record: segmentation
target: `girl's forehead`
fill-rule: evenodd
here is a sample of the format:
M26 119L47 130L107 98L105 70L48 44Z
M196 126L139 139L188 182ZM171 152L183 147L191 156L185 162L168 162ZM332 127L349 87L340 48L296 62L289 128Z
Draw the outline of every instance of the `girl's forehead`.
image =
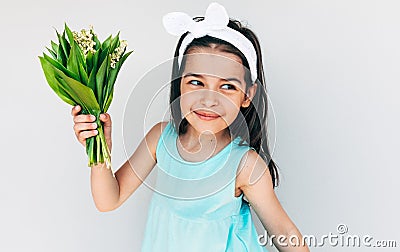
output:
M245 69L239 57L231 53L223 52L195 52L186 55L186 59L185 68L183 72L183 76L188 73L198 74L205 75L209 75L217 77L224 79L234 78L239 79L244 83L244 79Z

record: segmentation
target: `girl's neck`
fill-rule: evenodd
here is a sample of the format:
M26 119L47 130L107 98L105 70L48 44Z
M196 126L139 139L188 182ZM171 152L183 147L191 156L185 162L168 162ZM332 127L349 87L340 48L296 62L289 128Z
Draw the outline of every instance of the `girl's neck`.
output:
M192 142L196 142L200 144L204 143L208 143L212 142L217 143L222 143L229 142L232 140L228 129L221 130L220 132L213 134L214 133L204 132L199 132L189 124L186 132L184 138L189 141Z
M221 150L232 141L230 134L228 129L223 130L215 134L208 133L202 133L195 130L189 123L186 133L182 135L178 138L179 143L176 143L184 148L181 152L188 154L195 154L201 156L211 156L217 153Z

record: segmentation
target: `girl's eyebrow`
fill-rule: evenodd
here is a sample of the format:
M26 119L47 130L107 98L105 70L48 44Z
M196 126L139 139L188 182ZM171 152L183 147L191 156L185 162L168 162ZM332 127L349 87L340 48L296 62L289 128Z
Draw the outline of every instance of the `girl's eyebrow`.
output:
M189 77L204 78L203 75L189 72L190 73L186 73L183 77L184 78ZM242 82L238 79L234 77L229 77L231 78L221 78L222 80L231 82L232 81L238 82L241 86L242 84Z
M182 77L185 78L190 77L203 78L203 75L199 74L196 74L194 73L189 72L187 73Z

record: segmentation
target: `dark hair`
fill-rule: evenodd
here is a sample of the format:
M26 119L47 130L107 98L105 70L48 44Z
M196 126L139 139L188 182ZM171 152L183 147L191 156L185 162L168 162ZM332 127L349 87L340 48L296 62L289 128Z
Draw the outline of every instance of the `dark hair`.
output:
M262 58L259 41L254 33L249 29L245 27L237 20L230 19L227 26L239 32L251 41L256 51L257 57L257 88L256 93L249 106L240 108L240 112L243 116L238 116L233 123L229 127L234 140L236 136L241 136L241 145L245 140L251 148L252 146L266 163L272 178L273 188L279 184L279 177L277 165L272 159L268 146L267 127L267 120L268 104ZM248 61L241 51L226 41L216 38L207 35L193 40L186 48L183 57L180 69L178 63L179 49L183 40L188 33L187 31L179 40L175 51L172 70L170 94L170 104L171 114L175 128L179 134L183 134L187 131L188 122L185 118L181 119L181 111L179 98L181 94L180 91L180 86L182 74L185 64L186 59L185 55L191 49L201 47L210 47L210 44L217 44L220 51L232 53L240 57L243 65L246 69L244 78L246 82L246 91L252 84ZM203 17L197 17L193 19L198 22L204 19Z

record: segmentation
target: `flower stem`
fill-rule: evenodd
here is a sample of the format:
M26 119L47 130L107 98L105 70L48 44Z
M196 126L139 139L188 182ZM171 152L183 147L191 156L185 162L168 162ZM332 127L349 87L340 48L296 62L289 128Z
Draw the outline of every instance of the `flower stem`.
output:
M89 159L88 164L89 167L96 165L100 163L106 163L106 166L109 170L111 167L111 156L109 148L106 142L102 122L98 119L97 118L96 122L98 126L97 131L98 129L98 135L91 137L86 140L86 151Z
M102 157L104 157L104 160L106 164L106 166L109 170L111 167L111 156L108 145L107 145L103 129L103 128L102 124L98 129L99 135L98 135L100 138L101 144L100 144L102 152Z

